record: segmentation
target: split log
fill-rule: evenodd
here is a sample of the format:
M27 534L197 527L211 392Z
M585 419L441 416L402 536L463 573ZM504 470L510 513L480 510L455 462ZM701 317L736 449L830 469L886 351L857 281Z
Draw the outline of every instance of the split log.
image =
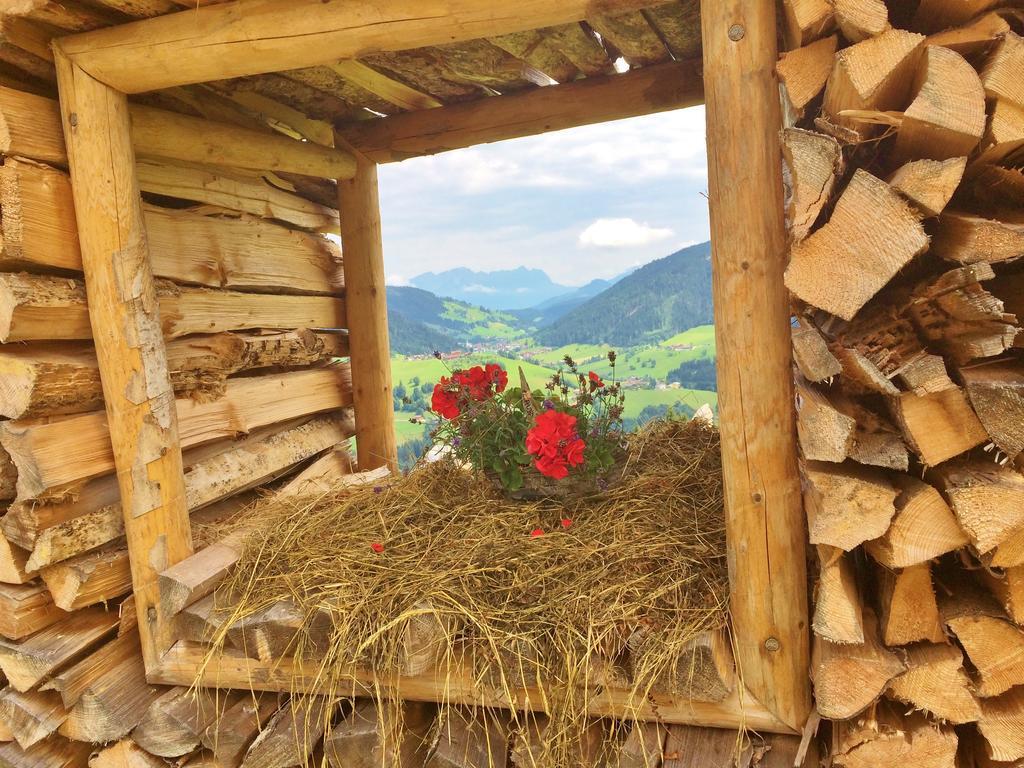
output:
M345 483L345 479L351 476L355 470L355 463L348 444L342 444L334 447L323 456L293 478L283 487L277 491L277 496L316 496L328 493Z
M17 470L6 450L0 447L0 501L8 501L16 497Z
M162 695L149 706L141 720L132 732L132 738L141 747L152 755L168 758L181 757L199 748L203 733L219 716L247 696L251 699L251 695L240 692L222 692L206 689L193 690L182 687L166 688Z
M699 701L717 702L726 699L736 686L736 665L727 631L722 629L702 632L680 648L674 663L655 679L638 679L641 664L650 642L658 642L652 633L637 628L628 639L629 650L628 665L633 684L658 693Z
M906 645L914 642L925 641L940 643L946 641L931 575L930 563L921 563L896 572L881 570L878 574L879 615L883 642L888 646Z
M347 365L269 376L234 379L227 385L225 397L212 403L199 403L190 399L176 400L181 446L185 448L250 432L268 425L324 411L346 408L352 403ZM19 469L18 485L19 501L64 495L60 490L80 486L84 480L114 471L114 466L105 413L95 412L47 421L3 422L0 426L0 440Z
M883 0L834 0L836 21L845 38L853 43L877 36L890 29L888 10Z
M992 760L1003 761L1017 761L1024 760L1024 688L1018 687L996 698L981 700L981 716L978 722L978 728L985 741L988 755Z
M330 768L375 768L379 766L399 765L403 768L419 768L424 765L428 744L428 735L433 722L434 708L430 705L419 703L405 703L401 717L401 733L396 744L395 734L388 729L388 714L381 711L375 702L366 700L356 702L351 712L329 732L324 742L324 752Z
M20 585L29 582L33 577L27 573L25 569L29 555L27 551L9 541L4 535L0 532L0 583Z
M66 708L72 708L92 686L104 676L110 674L140 656L138 631L133 617L128 628L75 663L54 673L40 686L40 690L53 690L59 693ZM144 706L138 713L139 718L145 710Z
M925 46L921 64L913 85L914 100L902 115L890 161L901 164L913 160L928 159L940 161L967 156L978 146L986 127L985 93L978 73L961 55L949 49L936 46Z
M1003 361L986 362L960 368L959 373L972 406L993 443L1013 461L1024 449L1024 367L1018 361Z
M24 585L14 585L0 584L0 637L16 640L26 637L66 618L68 614L57 607L53 602L49 592L42 584L31 583Z
M818 330L809 320L801 318L798 326L792 328L792 342L794 359L800 372L808 381L821 383L841 373L842 368L838 361L829 349L827 343Z
M1024 105L1017 105L1005 99L995 99L993 104L990 99L988 128L981 142L982 151L974 158L968 170L969 176L976 168L983 168L991 164L1012 161L1024 146Z
M809 44L831 31L835 24L833 6L826 0L783 0L783 5L787 47L792 49Z
M296 367L309 365L347 355L347 340L341 335L316 334L305 329L285 332L201 335L172 340L166 345L171 384L179 396L186 395L198 399L214 400L224 394L227 377L240 371L266 367ZM11 419L86 412L102 408L103 396L98 366L93 348L89 343L66 343L13 345L0 351L0 415Z
M804 108L823 91L832 68L838 42L837 36L833 35L783 54L777 65L777 74L785 88L785 92L794 111L802 116Z
M963 648L975 671L975 692L985 698L999 696L1015 686L1024 685L1024 629L1011 623L994 599L963 581L957 581L955 593L944 598L941 603L943 620Z
M900 432L891 421L858 401L841 397L837 401L837 406L847 415L853 418L855 422L854 440L848 457L861 464L898 470L905 472L909 465L909 454Z
M1007 20L997 12L990 12L977 17L965 25L930 35L927 41L929 45L943 46L955 51L968 58L985 53L1011 29Z
M645 722L635 722L627 736L620 746L618 754L618 768L653 768L661 764L664 757L668 729L664 724Z
M813 386L798 381L795 388L797 417L797 429L800 448L805 460L841 463L852 453L857 424L854 419L837 408L821 390Z
M307 763L307 759L322 737L336 704L319 697L313 697L308 699L292 700L273 716L248 749L243 762L245 768L286 768Z
M449 709L447 718L436 727L437 738L425 768L473 768L485 765L491 768L509 768L508 757L509 732L506 723L498 720L496 714L485 711L479 714L469 713L460 716L453 710Z
M194 510L272 480L296 464L322 451L351 434L352 426L350 416L340 418L320 417L298 426L288 425L280 432L263 430L225 450L211 451L212 455L196 458L202 449L186 453L186 505ZM56 563L117 539L124 535L124 525L119 502L115 499L84 511L78 503L70 502L65 509L71 516L59 521L56 513L49 516L49 525L37 534L27 567L32 570Z
M1024 566L1024 475L1008 467L985 461L976 460L951 463L935 469L934 475L962 527L968 534L980 554L991 554L991 563L998 567Z
M211 287L300 294L333 294L343 289L340 249L324 236L289 229L252 215L230 216L206 216L195 212L145 205L143 210L154 275L180 283ZM65 172L26 160L7 158L0 171L0 205L4 212L0 225L0 270L52 270L83 271L70 180Z
M897 379L906 391L910 391L919 396L923 396L950 389L955 389L956 385L949 376L944 358L938 355L927 354L901 367L897 375Z
M127 545L119 544L64 561L41 569L40 575L50 592L56 605L64 611L73 611L100 603L105 603L126 594L132 590L131 570Z
M806 486L804 495L812 544L823 544L849 551L864 542L882 536L889 527L895 512L894 500L898 491L883 475L854 464L836 466L813 462L808 464L805 474Z
M280 221L302 229L337 234L339 230L338 213L334 210L273 186L260 174L234 169L219 169L181 164L170 165L150 160L141 160L135 165L140 189L144 192L193 201L229 210Z
M123 739L97 751L90 757L89 768L167 768L167 762L146 752L131 739Z
M285 600L246 616L242 619L231 624L226 631L226 639L228 644L242 651L248 656L268 662L284 657L299 656L322 656L327 646L333 627L330 611L323 609L317 610L310 615L304 612L293 601ZM219 602L212 606L206 619L208 630L215 633L222 623L230 617L230 611L223 611ZM205 602L201 602L186 609L183 615ZM208 637L208 642L215 638L214 634Z
M910 261L928 247L928 241L917 214L889 185L859 168L837 202L830 220L810 237L793 245L785 279L786 284L797 297L813 306L849 320Z
M14 743L0 744L0 764L7 768L39 768L43 766L50 768L87 768L93 745L74 742L54 735L26 750Z
M1008 568L997 574L990 569L984 569L980 571L983 583L1001 603L1011 619L1019 625L1024 626L1024 565L1012 568Z
M796 241L805 239L813 227L821 211L830 200L836 179L841 177L843 172L843 161L841 149L838 142L830 136L790 127L783 132L783 153L789 171L791 191L788 202L787 219L792 238Z
M835 644L818 637L814 638L812 666L812 674L818 711L823 717L840 720L853 717L869 706L886 690L894 678L906 671L906 667L895 654L883 647L879 641L877 621L872 610L864 608L864 628L865 642L861 644Z
M279 697L268 694L247 694L227 709L209 725L203 733L201 739L202 746L209 751L218 763L225 766L240 766L244 754L263 727L279 708Z
M8 688L0 692L0 718L13 735L18 744L24 749L28 749L56 732L68 715L63 706L60 696L52 692L19 692Z
M914 27L930 33L966 23L976 16L996 6L1001 4L1000 0L963 0L959 2L950 2L950 0L923 0L918 6L913 21Z
M955 764L958 746L957 732L950 726L936 725L920 713L905 715L883 702L865 716L855 721L835 723L832 763L838 768L952 768Z
M963 668L963 654L955 645L939 644L920 644L907 649L906 654L907 671L894 680L888 692L891 696L922 711L929 713L942 720L955 724L975 722L981 717L981 710L971 691L971 682Z
M1018 258L1024 251L1024 223L1017 221L990 219L964 211L947 210L940 216L933 234L931 251L946 260L966 264L975 264L979 262L997 263Z
M48 676L78 659L104 640L112 635L118 626L118 617L116 612L94 608L72 612L61 621L53 624L19 643L0 639L0 668L10 684L15 690L24 692L32 689Z
M890 526L883 536L865 543L865 548L876 561L887 568L906 568L927 562L942 555L956 550L968 544L969 537L959 524L952 510L936 488L909 475L901 474L892 477L900 491L895 501L896 513Z
M165 282L158 285L159 309L163 333L171 339L195 333L212 333L259 328L342 328L346 326L344 301L332 297L264 295L199 288L184 288ZM0 276L0 341L79 340L92 338L84 283L72 279L3 272Z
M911 319L906 316L906 305L909 299L904 290L887 290L868 303L851 323L829 317L823 320L822 330L832 341L831 348L843 368L844 385L855 384L853 391L860 389L866 392L894 396L899 393L891 380L928 353Z
M967 163L967 157L955 157L940 161L925 159L911 161L897 169L888 179L890 186L909 200L927 217L935 217L943 212L955 193L963 178Z
M228 620L231 614L230 610L221 609L215 595L209 595L204 598L187 606L174 617L175 627L175 637L181 640L204 645L211 645L220 637L224 622ZM250 656L258 658L254 650ZM243 653L248 649L243 648Z
M836 644L856 644L865 642L863 621L862 604L852 563L848 554L832 547L821 546L817 548L820 568L815 600L815 606L812 627L816 635Z
M839 52L826 88L823 111L829 123L846 129L855 140L862 140L872 137L875 127L842 115L843 111L883 111L901 109L908 103L925 37L902 30L892 29L878 36L855 44Z
M986 97L995 100L1003 99L1018 106L1024 106L1024 85L1019 77L1024 66L1024 39L1013 31L1008 29L986 62L981 75Z
M135 632L111 642L108 646L128 641L130 654L109 654L105 660L121 656L116 665L95 664L96 653L71 669L94 664L88 675L88 684L81 689L75 702L69 709L67 718L60 727L60 733L71 740L103 743L123 738L137 725L151 703L159 697L164 689L147 683L142 656L139 652L139 638ZM67 707L67 690L62 687L58 690Z
M962 390L955 388L920 396L914 393L903 393L889 401L894 417L901 429L908 446L915 452L925 466L936 466L987 441L988 435L975 414Z

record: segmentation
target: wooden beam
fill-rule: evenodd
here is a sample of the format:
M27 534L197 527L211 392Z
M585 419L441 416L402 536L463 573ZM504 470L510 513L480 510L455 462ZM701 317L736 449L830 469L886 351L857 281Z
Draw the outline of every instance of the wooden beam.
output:
M699 61L683 61L643 68L626 74L589 78L581 81L508 95L355 123L341 128L340 132L347 142L370 159L382 164L487 143L698 105L705 99Z
M719 402L726 505L726 521L733 618L740 675L754 696L789 727L800 731L810 711L807 587L805 560L806 540L798 472L791 365L789 297L782 282L786 248L780 138L782 119L776 76L776 9L774 0L702 0L711 224Z
M298 141L276 133L258 131L134 104L130 109L133 144L140 156L242 168L264 172L269 171L288 172L323 178L349 178L355 173L355 160L351 153L344 150L324 147L314 143Z
M422 0L388 0L384 2L324 2L320 0L251 0L203 7L62 39L57 45L83 69L111 87L130 94L169 87L322 65L377 53L448 44L577 22L596 12L628 12L653 4L654 0L522 0L513 4L482 0L446 0L424 8Z
M159 619L157 574L193 553L174 398L145 233L140 191L136 177L126 97L86 73L57 50L56 61L62 116L68 151L86 286L92 309L90 316L106 402L107 422L122 501L145 663L153 666L173 641L169 624Z
M329 68L348 81L366 90L403 109L410 110L418 110L435 108L443 106L443 102L428 94L423 93L403 83L385 75L355 59L349 59L330 64Z
M451 667L429 671L418 676L380 677L371 672L354 668L341 679L327 679L320 673L319 662L306 663L289 657L263 662L245 656L242 652L229 648L209 658L209 647L181 641L172 648L151 676L153 683L190 686L195 685L252 690L328 693L333 696L345 696L349 685L354 695L363 696L394 691L407 701L443 701L447 703L526 710L545 707L543 693L535 687L512 691L515 700L510 702L502 692L480 685L470 667ZM779 720L748 691L738 686L726 700L716 703L702 702L655 693L648 698L634 696L627 690L604 688L590 697L588 711L592 716L644 720L737 729L746 728L762 732L790 734L796 732Z
M386 465L397 472L397 445L394 426L394 409L390 361L390 349L379 199L377 165L359 155L357 171L354 179L338 181L347 310L352 378L352 396L356 414L356 433L359 470L366 471Z

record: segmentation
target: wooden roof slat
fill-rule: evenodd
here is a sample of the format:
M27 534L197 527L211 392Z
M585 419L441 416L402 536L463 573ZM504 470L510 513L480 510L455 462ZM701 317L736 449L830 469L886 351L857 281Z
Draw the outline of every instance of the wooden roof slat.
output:
M393 104L380 97L375 93L343 77L330 66L322 66L279 73L283 77L298 82L323 93L327 96L337 98L350 105L356 110L367 109L384 114L396 111Z
M616 47L631 66L646 66L666 61L672 57L659 36L639 11L617 15L597 15L588 19L591 26L609 42Z
M545 34L561 52L587 77L614 73L613 63L609 58L606 50L589 29L585 29L579 22L548 29Z
M0 21L0 60L32 77L46 81L56 81L56 75L47 43L53 35L44 28L18 17L2 17Z
M325 146L333 146L333 128L330 123L312 118L292 106L251 91L243 91L232 93L221 93L205 85L184 87L182 90L186 93L195 95L197 104L206 105L209 98L220 99L235 104L255 118L286 134L303 138Z
M675 59L687 59L700 57L702 49L699 0L683 0L683 1L647 9L643 12L649 22L660 34L662 39L668 46Z
M210 88L229 97L242 93L251 92L288 105L309 117L333 123L338 123L357 118L360 108L343 101L335 96L279 74L270 74L257 77L240 78L232 80L211 82L206 84Z
M58 28L72 32L84 32L124 22L128 20L125 16L96 9L76 0L8 0L3 7L3 14L13 16L21 16L37 21L53 25Z
M435 108L443 105L443 102L428 94L424 93L378 71L364 63L357 60L342 60L328 66L333 71L344 79L379 97L403 110L413 110Z
M532 30L490 38L489 42L534 67L559 83L569 82L575 79L580 71L559 49L555 41L542 30Z
M526 63L486 40L472 40L461 43L436 47L437 52L446 77L471 84L476 84L501 93L508 93L532 86L533 82L524 75Z
M438 49L427 48L397 53L386 52L363 57L359 59L365 64L380 72L419 91L432 96L445 103L461 101L482 96L481 90L474 85L443 77L439 72L444 67L439 58Z
M189 5L188 3L180 3L173 0L91 0L96 4L112 9L133 18L148 18L163 15L180 11Z

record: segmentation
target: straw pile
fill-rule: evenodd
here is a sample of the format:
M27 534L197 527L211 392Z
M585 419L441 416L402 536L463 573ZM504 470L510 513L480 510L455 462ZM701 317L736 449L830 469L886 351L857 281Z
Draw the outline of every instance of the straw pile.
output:
M544 750L552 766L567 766L587 724L586 706L598 683L609 681L608 670L630 645L630 673L623 682L638 704L679 665L686 643L702 632L723 626L728 593L718 432L703 422L662 421L628 437L628 462L622 484L601 495L569 502L525 503L503 499L486 480L445 460L424 465L386 487L357 489L306 499L270 498L257 507L248 522L255 528L233 578L220 593L232 624L287 599L297 605L311 627L329 611L332 625L326 645L310 631L298 633L294 652L318 661L323 679L340 691L351 690L352 665L375 670L382 679L404 672L409 661L403 647L408 627L428 611L439 634L443 663L471 664L479 685L506 692L526 684L539 686L550 718Z

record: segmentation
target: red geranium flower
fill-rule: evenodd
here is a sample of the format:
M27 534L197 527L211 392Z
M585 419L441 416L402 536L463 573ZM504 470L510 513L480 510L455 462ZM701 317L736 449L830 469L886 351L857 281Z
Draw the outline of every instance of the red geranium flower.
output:
M384 550L384 545L379 542L373 542L370 546L374 552L378 553L382 553Z
M586 444L577 433L577 420L575 416L554 410L540 412L535 420L535 425L528 431L526 445L527 451L535 457L534 466L541 474L554 479L563 479L569 475L569 467L576 467L583 464Z
M442 377L440 381L434 388L432 396L431 407L434 412L439 414L442 418L449 419L454 419L460 415L457 394L451 390L451 381L446 377Z
M452 378L459 386L465 389L473 400L480 401L484 400L491 396L491 380L489 375L482 366L475 366L467 370L453 372Z
M573 524L573 520L569 518L563 518L561 521L561 525L563 529L569 529Z
M499 393L506 389L508 381L508 374L500 365L493 363L486 364L486 372L494 386L495 391Z
M590 371L588 375L591 385L591 389L598 389L604 387L604 383L596 372Z
M534 539L541 537L545 534L542 528L537 528L530 532L530 537Z

